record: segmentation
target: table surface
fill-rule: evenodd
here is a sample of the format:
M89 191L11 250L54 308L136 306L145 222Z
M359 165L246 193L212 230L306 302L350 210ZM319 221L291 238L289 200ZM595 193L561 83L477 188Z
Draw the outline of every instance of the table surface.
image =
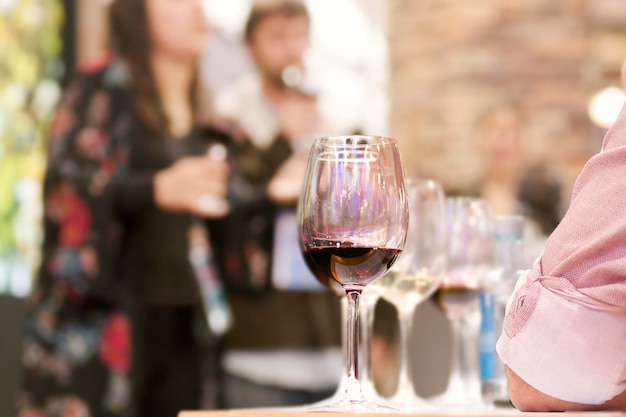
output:
M302 417L306 412L304 408L292 408L244 409L234 410L192 411L184 411L179 413L178 417L265 417L277 415L281 417ZM386 417L405 417L409 415L424 417L434 417L467 415L479 417L509 417L513 415L528 414L532 414L532 417L555 417L554 413L522 413L517 410L513 409L473 410L447 410L441 410L443 411L388 414L386 413L382 415ZM574 413L558 413L556 415L561 417L570 416L590 415L593 417L626 417L626 414L618 412L578 412ZM368 413L346 413L314 412L315 417L338 417L343 415L347 416L353 414L357 414L361 417L380 417L382 414Z

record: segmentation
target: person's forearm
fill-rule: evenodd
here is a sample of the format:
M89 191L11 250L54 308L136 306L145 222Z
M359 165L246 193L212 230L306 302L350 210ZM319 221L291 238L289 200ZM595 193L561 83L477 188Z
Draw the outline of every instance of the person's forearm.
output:
M527 412L548 411L586 411L609 410L626 410L626 391L625 391L603 404L597 405L593 405L564 401L543 393L535 389L507 367L506 369L509 389L509 393L511 400L515 407L521 411Z

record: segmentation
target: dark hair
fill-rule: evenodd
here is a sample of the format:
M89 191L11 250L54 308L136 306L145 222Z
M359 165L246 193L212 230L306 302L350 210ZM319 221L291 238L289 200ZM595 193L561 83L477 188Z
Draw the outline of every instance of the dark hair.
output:
M297 17L302 16L308 19L310 18L308 11L302 0L264 0L260 1L256 0L253 4L248 17L245 27L244 34L246 41L251 41L258 26L263 20L270 16L279 15L289 17Z
M145 0L117 0L112 3L109 12L109 18L111 45L117 56L122 59L127 66L130 73L133 92L133 105L140 119L149 130L161 135L168 135L169 123L159 95L151 65L151 59L152 45L150 35L150 30L145 3ZM193 92L197 83L196 76L190 92L190 101L195 110L195 103Z

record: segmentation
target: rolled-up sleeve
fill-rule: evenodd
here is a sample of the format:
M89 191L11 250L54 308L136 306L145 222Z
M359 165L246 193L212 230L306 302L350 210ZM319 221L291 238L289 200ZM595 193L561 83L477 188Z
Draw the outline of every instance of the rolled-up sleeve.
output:
M588 404L602 404L626 389L626 111L622 110L620 118L607 133L602 152L590 159L577 179L568 211L557 228L547 241L543 254L528 273L521 277L509 302L501 336L497 344L497 350L504 363L526 382L541 392L562 400Z

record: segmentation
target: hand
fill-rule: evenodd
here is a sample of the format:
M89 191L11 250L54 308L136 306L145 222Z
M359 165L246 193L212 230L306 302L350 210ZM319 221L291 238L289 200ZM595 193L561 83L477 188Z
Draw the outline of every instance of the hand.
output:
M267 191L270 199L276 203L285 205L295 203L300 195L302 189L304 177L306 169L307 158L307 154L296 154L283 163L268 185Z
M228 204L225 198L228 191L228 182L229 168L227 162L213 159L208 155L197 157L186 157L176 162L170 167L158 172L154 180L154 196L157 206L165 210L178 212L183 211L206 217L216 218L226 215L228 211Z
M238 143L244 143L247 139L247 134L236 120L224 116L214 115L211 120L210 124L215 128L224 132L228 134L232 140Z
M319 115L315 99L298 93L291 93L283 98L276 104L276 108L279 120L281 132L292 142L314 134L318 130L319 122Z

